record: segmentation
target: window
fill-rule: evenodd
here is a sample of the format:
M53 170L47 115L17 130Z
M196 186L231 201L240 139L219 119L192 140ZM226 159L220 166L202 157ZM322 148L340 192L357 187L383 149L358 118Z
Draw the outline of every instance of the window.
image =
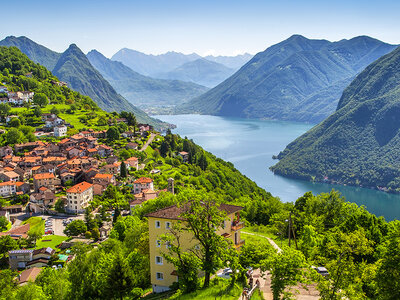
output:
M167 249L170 248L170 242L167 241L166 243L166 247Z
M166 229L170 229L171 227L171 223L170 222L166 222Z
M160 228L161 226L160 225L160 221L155 221L155 226L156 228Z
M161 256L157 256L155 257L156 261L156 264L159 265L163 265L163 258Z
M156 275L156 279L159 280L163 280L163 273L159 272L157 272Z
M158 240L156 242L156 247L161 247L161 242L162 241Z

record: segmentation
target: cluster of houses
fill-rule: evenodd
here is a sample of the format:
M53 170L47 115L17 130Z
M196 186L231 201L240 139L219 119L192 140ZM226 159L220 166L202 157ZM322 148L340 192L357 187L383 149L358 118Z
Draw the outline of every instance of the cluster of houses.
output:
M29 209L33 212L43 212L55 204L58 198L57 194L66 190L66 196L61 196L65 203L66 211L70 213L82 213L95 195L101 195L109 185L118 185L117 177L120 173L122 161L115 156L111 147L98 143L98 138L104 138L106 133L102 131L98 132L92 130L88 130L64 139L56 143L39 141L17 144L13 147L7 146L0 148L0 197L8 197L26 194L29 195ZM154 191L153 180L149 178L138 178L132 182L132 192L135 196L136 202L132 203L133 206L144 201L157 197L159 191ZM141 166L137 157L130 157L124 161L127 168L141 169ZM126 147L133 147L137 148L137 144L131 143Z
M14 106L21 106L25 103L29 102L33 100L34 92L32 91L22 91L14 92L8 91L7 87L2 85L0 85L0 93L1 95L6 97L0 97L0 103L6 103L11 104Z

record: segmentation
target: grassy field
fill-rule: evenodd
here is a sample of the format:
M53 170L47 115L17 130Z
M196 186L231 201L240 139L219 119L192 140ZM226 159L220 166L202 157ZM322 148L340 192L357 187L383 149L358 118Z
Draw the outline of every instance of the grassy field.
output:
M288 240L287 238L282 240L282 239L263 226L253 226L251 227L245 227L241 232L241 234L243 234L245 239L250 239L252 238L258 240L266 240L265 238L267 237L272 239L279 247L284 246L288 246ZM259 236L250 235L245 233L252 233L257 235ZM294 244L294 242L292 239L292 244Z
M88 124L83 124L78 118L86 115L91 112L85 111L77 111L73 114L59 113L58 116L67 122L74 126L75 129L80 129L89 127L99 129L105 129L107 126L100 127L96 126L98 119L98 117L88 121ZM64 104L56 104L52 105L48 105L42 109L42 113L49 113L52 108L55 107L59 110L65 110L70 108L70 105ZM11 114L14 114L28 111L29 109L22 107L16 107L11 110ZM97 116L106 116L107 112L100 110L102 111L96 111Z
M44 234L45 225L45 221L40 217L31 217L23 222L22 224L30 224L30 230L41 230L42 234Z
M59 244L68 239L68 237L67 236L51 235L47 235L49 236L44 236L41 240L37 241L36 248L52 247L50 248L55 249L56 249Z
M239 285L235 285L233 288L229 288L229 280L218 280L216 281L212 281L209 288L199 290L195 292L183 295L174 295L167 299L187 300L191 299L214 300L237 300L242 293L242 289Z

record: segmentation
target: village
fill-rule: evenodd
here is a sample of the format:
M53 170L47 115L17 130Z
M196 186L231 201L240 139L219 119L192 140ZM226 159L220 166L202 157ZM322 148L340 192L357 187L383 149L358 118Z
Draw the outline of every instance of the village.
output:
M145 166L138 158L133 156L121 161L116 155L112 147L100 142L106 139L107 131L86 130L66 138L68 125L55 114L46 113L41 116L44 123L43 129L50 134L41 134L42 130L34 132L38 138L50 135L60 139L54 143L40 140L0 148L0 195L2 199L0 210L0 216L6 218L9 223L7 231L0 232L0 237L9 236L14 240L29 239L34 227L41 229L38 238L43 237L40 243L43 247L39 248L36 243L33 249L17 249L8 251L9 268L22 271L18 276L18 280L21 285L34 281L44 266L62 268L72 257L69 249L76 243L97 243L106 240L112 228L112 222L107 220L99 230L99 237L88 238L83 235L68 238L65 233L66 226L75 220L83 220L85 211L95 196L102 195L109 186L127 187L133 196L129 203L130 209L122 211L121 215L129 215L131 209L147 200L156 198L161 191L155 189L152 179L147 177L133 178L120 182L121 168L128 170L142 170ZM146 124L138 124L138 132L125 132L120 135L130 141L126 143L126 150L144 151L148 145L157 135L151 126ZM46 240L53 246L52 237L57 237L57 248L46 247ZM139 150L136 141L147 138L147 142ZM168 190L173 193L173 181L171 177ZM187 153L181 152L182 159L187 161ZM8 116L8 122L19 116ZM108 216L114 215L114 211L108 211ZM122 117L118 122L127 122Z

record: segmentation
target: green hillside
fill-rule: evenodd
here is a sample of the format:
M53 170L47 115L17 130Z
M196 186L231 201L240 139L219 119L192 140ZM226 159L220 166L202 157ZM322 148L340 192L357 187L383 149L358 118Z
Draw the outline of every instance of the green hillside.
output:
M92 50L87 55L90 62L113 87L118 92L133 104L142 108L160 106L170 106L182 104L194 97L206 92L209 88L193 83L174 80L170 80L156 79L142 75L134 71L120 62L110 60L96 50Z
M71 88L85 95L90 97L103 109L110 112L116 111L119 112L124 110L135 113L138 121L142 123L150 123L158 129L167 128L168 124L150 117L144 112L131 104L114 90L112 87L90 63L86 57L78 47L73 44L62 54L57 53L46 48L25 37L12 37L12 36L0 41L0 45L7 46L16 46L32 60L45 66L50 70L62 81L67 82Z
M336 182L351 185L360 185L368 187L381 187L390 191L400 192L400 48L397 49L368 66L344 91L335 113L287 146L285 150L278 155L280 160L272 169L276 174L309 180Z
M11 36L7 36L4 40L0 41L0 46L14 46L18 48L30 58L31 60L44 66L51 71L55 66L61 54L53 51L45 47L34 42L28 38L23 36L19 37Z
M311 40L299 35L294 36L257 54L251 60L232 76L206 93L177 108L177 113L196 113L249 118L274 119L313 122L321 121L334 111L343 90L359 72L369 64L396 47L365 36L332 43L325 40Z

